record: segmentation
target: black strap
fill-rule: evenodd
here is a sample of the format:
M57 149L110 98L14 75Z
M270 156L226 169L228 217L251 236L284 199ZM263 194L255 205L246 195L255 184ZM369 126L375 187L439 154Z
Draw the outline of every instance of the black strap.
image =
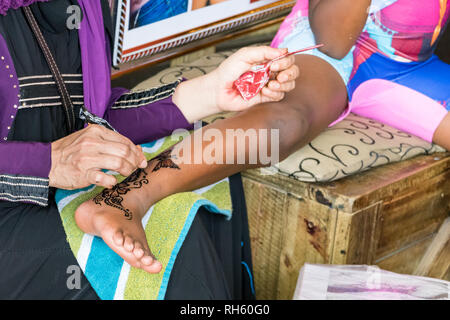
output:
M69 132L70 133L74 132L75 126L75 114L73 104L72 102L66 86L52 54L45 39L33 14L29 7L23 7L23 10L33 32L37 40L40 47L43 52L52 74L56 82L58 90L61 96L63 106L64 106L67 121Z

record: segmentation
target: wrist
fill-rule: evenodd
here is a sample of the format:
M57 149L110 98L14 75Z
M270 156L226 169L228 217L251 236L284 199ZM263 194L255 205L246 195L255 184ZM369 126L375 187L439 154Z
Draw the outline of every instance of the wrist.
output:
M52 187L58 187L56 181L56 169L57 159L59 159L60 153L58 140L50 144L51 149L50 164L50 170L48 174L49 182L49 186Z
M195 78L191 80L185 81L179 84L172 97L173 103L178 107L185 117L190 123L193 123L204 118L217 113L221 111L218 106L216 97L217 93L216 85L217 81L214 74L209 74Z
M220 88L221 81L219 76L218 69L215 70L207 74L202 77L203 83L202 87L205 93L209 105L208 107L211 112L209 115L213 115L219 113L223 111L218 99Z

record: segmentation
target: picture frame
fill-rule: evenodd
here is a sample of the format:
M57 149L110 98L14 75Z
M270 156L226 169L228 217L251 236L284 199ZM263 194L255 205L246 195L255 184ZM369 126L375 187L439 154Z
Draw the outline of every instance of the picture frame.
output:
M122 64L173 49L216 34L244 27L253 23L279 16L287 12L295 4L296 0L115 0L113 7L115 24L115 33L113 59L113 65L117 67Z

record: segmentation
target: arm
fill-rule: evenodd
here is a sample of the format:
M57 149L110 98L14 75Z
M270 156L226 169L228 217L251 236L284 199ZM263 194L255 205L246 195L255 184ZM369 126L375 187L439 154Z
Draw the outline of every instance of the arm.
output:
M287 52L287 49L280 49L263 46L258 47L246 47L239 50L223 62L212 72L203 76L181 83L173 95L173 101L185 116L188 121L192 123L214 114L221 112L233 112L242 111L259 104L271 102L276 102L284 99L286 93L292 91L295 87L295 80L299 74L299 68L294 64L295 60L294 56L290 56L279 60L271 64L270 70L273 76L263 89L255 97L248 101L244 100L235 88L234 83L243 73L249 70L255 65L259 65L276 58Z
M113 95L111 105L107 110L104 117L119 133L127 137L135 144L143 143L155 140L169 135L176 129L182 128L187 129L191 129L191 124L172 100L174 93L180 85L180 80L173 83L159 87L146 90L130 91L118 88L113 89Z
M121 134L127 137L135 143L142 143L152 141L169 135L176 129L192 129L192 123L223 111L241 111L260 103L278 101L284 98L285 93L294 89L295 84L294 79L298 76L299 70L293 63L294 57L282 59L272 65L271 70L278 73L277 78L270 81L258 96L249 101L244 101L233 87L234 81L243 73L255 65L277 57L284 53L284 50L267 47L255 47L251 48L244 48L238 51L222 63L217 69L210 73L187 81L178 82L147 90L134 91L129 92L124 89L115 89L110 103L111 107L106 112L104 118Z
M198 120L219 110L242 110L258 103L281 100L285 93L293 89L299 72L292 57L281 59L272 65L271 70L279 72L277 78L269 83L258 96L249 101L244 101L233 89L233 81L254 64L273 59L281 55L285 51L268 47L242 49L224 62L216 71L196 80L187 81L183 90L178 90L178 82L149 90L130 92L124 89L115 89L110 100L111 107L104 116L119 133L117 133L97 125L90 126L52 143L51 157L52 161L49 177L51 186L63 189L74 189L81 188L94 184L110 188L116 184L116 179L100 169L116 171L127 177L138 167L142 168L147 166L143 152L130 139L136 142L147 142L159 136L169 135L176 128L190 127L189 123ZM215 84L211 93L209 84ZM205 90L211 95L202 94ZM202 82L206 87L199 86Z
M117 179L99 170L104 169L120 172L125 175L131 174L139 165L144 168L147 164L142 151L127 139L112 131L98 126L91 125L84 129L51 143L9 141L0 143L0 200L35 204L43 206L48 206L49 187L56 187L64 189L73 189L86 187L92 184L110 187L116 184Z
M335 59L341 59L346 56L356 41L363 29L368 15L368 10L372 0L309 0L309 18L311 27L316 39L317 43L323 43L324 47L318 49L322 52Z
M111 189L102 191L95 199L84 203L76 210L75 221L84 232L102 237L108 246L134 267L138 267L150 273L158 273L161 269L161 263L156 262L149 247L141 221L150 206L172 194L197 189L245 169L277 162L309 141L338 116L345 107L347 96L344 85L337 80L339 76L326 62L309 55L299 55L297 60L303 67L302 76L297 80L299 89L290 93L283 102L259 105L232 118L216 121L210 125L189 135L172 149L162 153L149 162L147 168L136 172L131 176Z

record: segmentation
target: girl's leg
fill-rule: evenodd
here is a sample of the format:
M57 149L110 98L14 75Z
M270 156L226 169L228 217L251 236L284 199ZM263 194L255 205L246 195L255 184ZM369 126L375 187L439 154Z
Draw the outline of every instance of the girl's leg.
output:
M152 258L141 223L142 217L155 202L175 193L194 190L246 169L266 165L258 156L256 164L249 164L250 155L259 155L261 151L270 155L270 140L261 146L257 143L246 143L245 148L237 149L239 139L235 137L232 149L224 140L222 151L223 163L233 154L234 164L210 164L181 161L173 155L178 153L184 156L190 151L194 159L196 133L179 142L173 151L166 152L150 161L147 168L138 172L119 185L123 200L119 209L108 206L114 199L105 200L115 193L107 190L94 201L88 201L78 208L75 215L78 226L85 232L99 236L117 253L134 267L139 267L149 272L159 272L162 266ZM297 89L292 92L281 102L257 106L232 118L217 121L203 128L203 134L213 131L226 137L229 129L246 131L252 129L258 134L257 139L265 138L263 128L269 133L272 128L279 131L279 156L280 160L312 140L342 113L347 104L347 94L345 85L337 72L326 62L314 56L300 55L296 58L302 74L297 81ZM203 142L201 153L217 141L213 140L208 142ZM238 164L237 159L243 155L246 160L244 164ZM124 213L130 218L126 220ZM133 189L129 188L133 183Z

